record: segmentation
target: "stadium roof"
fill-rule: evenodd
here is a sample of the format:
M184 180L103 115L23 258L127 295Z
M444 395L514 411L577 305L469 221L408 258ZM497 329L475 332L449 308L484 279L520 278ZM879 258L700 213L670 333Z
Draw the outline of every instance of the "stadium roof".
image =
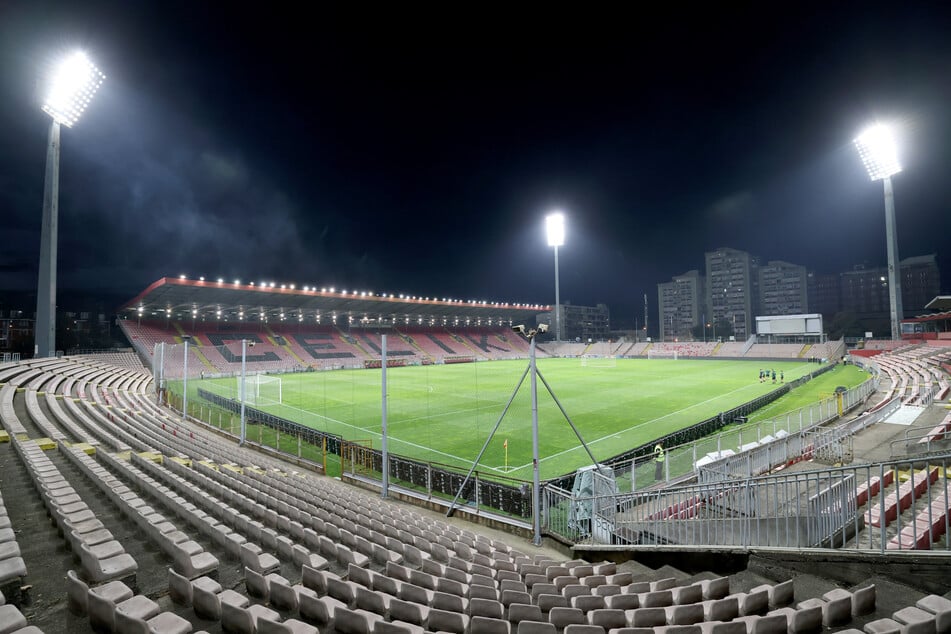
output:
M303 286L248 283L165 277L156 281L120 308L120 313L128 317L165 318L176 320L198 319L204 321L314 321L328 323L347 317L354 325L450 323L454 325L509 325L533 320L537 313L551 311L548 305L434 298Z
M924 307L927 309L945 312L947 311L951 311L951 295L938 295Z

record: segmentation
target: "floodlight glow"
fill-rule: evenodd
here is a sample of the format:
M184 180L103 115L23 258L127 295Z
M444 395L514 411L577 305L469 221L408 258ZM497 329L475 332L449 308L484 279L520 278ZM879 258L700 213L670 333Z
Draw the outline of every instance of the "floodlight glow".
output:
M881 123L876 123L864 130L854 141L860 156L872 180L882 180L903 170L898 160L896 144L891 128Z
M48 94L41 109L48 114L58 123L70 127L77 121L106 77L82 52L77 52L62 61L52 75Z
M564 215L559 212L550 214L546 218L546 229L548 242L548 246L563 246L565 239Z

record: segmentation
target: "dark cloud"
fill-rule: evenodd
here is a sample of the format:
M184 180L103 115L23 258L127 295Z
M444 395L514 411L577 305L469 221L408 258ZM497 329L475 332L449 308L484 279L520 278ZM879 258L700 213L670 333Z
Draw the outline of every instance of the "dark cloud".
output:
M849 142L861 124L874 117L898 117L907 136L907 170L895 179L901 253L937 253L949 284L947 164L951 158L948 15L919 7L843 9L787 7L782 22L756 12L718 7L688 15L645 14L635 25L608 15L541 18L534 15L474 16L425 27L402 7L399 15L342 16L322 7L320 20L306 20L291 9L245 13L189 3L64 3L13 3L0 22L0 89L9 108L0 111L0 195L5 245L0 254L0 289L29 289L35 282L47 123L37 106L37 77L47 52L76 42L87 46L110 77L81 124L62 133L60 287L131 295L164 274L261 279L414 294L546 303L553 300L553 256L543 239L542 218L554 206L568 213L569 238L560 252L562 298L579 304L608 303L623 325L641 317L644 292L654 301L657 283L703 264L704 251L724 245L830 272L857 262L885 260L881 186L867 180Z

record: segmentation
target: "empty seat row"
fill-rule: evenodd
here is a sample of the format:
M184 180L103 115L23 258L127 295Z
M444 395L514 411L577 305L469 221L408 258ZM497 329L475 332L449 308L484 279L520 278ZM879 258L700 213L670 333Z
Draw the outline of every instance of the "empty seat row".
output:
M96 583L119 579L133 579L138 568L135 561L105 527L52 462L37 445L29 441L23 442L14 440L14 446L26 466L35 487L39 493L48 512L67 541L74 553L80 560L84 577L91 582Z

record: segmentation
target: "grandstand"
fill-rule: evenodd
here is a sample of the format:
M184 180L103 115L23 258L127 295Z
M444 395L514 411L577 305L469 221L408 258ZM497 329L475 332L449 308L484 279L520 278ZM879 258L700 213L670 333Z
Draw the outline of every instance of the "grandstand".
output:
M296 326L189 321L204 288L175 284L190 294L182 319L124 319L136 352L0 363L0 546L0 632L321 632L347 634L697 634L831 632L951 632L951 587L948 575L951 420L947 400L951 349L935 340L850 357L875 373L874 379L831 400L820 414L802 416L791 434L762 424L733 449L709 458L684 452L692 475L623 494L578 497L553 483L545 484L544 546L529 543L530 524L492 510L490 498L449 518L431 510L445 502L410 488L395 488L385 501L371 473L353 459L339 480L321 475L322 465L278 440L237 445L234 433L156 403L154 379L147 369L156 344L172 345L191 333L189 373L234 373L241 339L253 339L256 368L284 372L345 359L357 367L380 356L379 329L337 328L331 324ZM388 327L394 358L436 363L461 358L488 360L525 355L527 345L497 321L469 328L429 323ZM717 357L728 344L615 343L616 356L646 356L650 349L702 358ZM798 355L837 359L841 341L819 352L816 345ZM547 348L550 354L577 351L561 344ZM667 469L682 458L669 446ZM309 351L352 356L315 358ZM288 303L288 295L274 292L274 303Z

